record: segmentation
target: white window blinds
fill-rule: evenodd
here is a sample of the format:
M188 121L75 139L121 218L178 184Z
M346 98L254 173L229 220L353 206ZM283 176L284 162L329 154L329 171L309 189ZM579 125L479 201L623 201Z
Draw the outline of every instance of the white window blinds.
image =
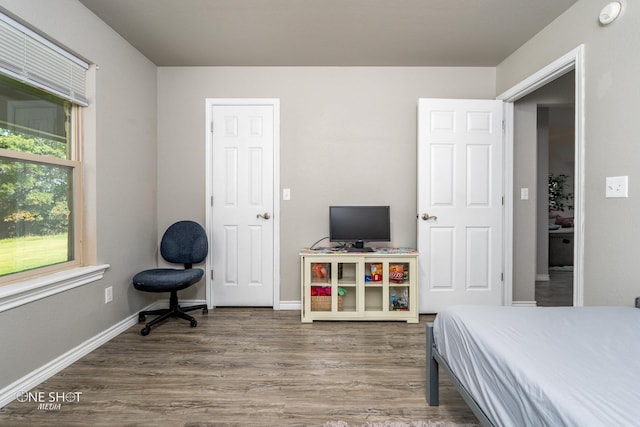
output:
M83 106L88 106L85 89L86 75L89 64L53 43L21 24L0 12L0 73L30 85L44 90Z

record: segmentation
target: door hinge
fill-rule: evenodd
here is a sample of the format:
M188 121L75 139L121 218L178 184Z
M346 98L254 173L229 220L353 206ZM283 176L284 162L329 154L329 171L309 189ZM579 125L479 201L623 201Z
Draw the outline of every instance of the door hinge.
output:
M210 198L210 206L213 207L214 205L214 198L212 195Z
M501 197L501 203L503 207L504 205L504 196Z
M210 123L210 132L213 133L214 133L214 123L212 120Z
M210 270L210 278L212 281L214 277L213 273L213 270Z
M505 127L506 129L505 121L503 118L502 123L502 129L504 135L505 132Z
M504 273L501 273L501 282L504 282Z

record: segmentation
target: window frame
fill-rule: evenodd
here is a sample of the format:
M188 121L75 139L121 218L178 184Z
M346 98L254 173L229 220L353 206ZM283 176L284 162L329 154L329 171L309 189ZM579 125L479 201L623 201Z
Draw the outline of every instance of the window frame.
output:
M21 152L0 148L0 157L12 160L30 162L43 165L69 167L73 169L73 179L72 184L73 200L72 209L74 244L74 251L72 260L0 276L0 288L4 285L70 269L83 266L84 257L83 238L85 230L83 216L83 176L82 171L83 167L82 156L82 106L71 102L70 153L71 159L63 159L51 156L45 156Z

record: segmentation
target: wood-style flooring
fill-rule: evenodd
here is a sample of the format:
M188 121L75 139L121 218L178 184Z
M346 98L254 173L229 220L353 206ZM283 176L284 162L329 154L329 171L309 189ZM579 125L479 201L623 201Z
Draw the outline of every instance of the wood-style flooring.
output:
M573 271L550 271L550 281L537 281L535 284L535 297L538 306L573 306Z
M428 407L425 398L425 324L433 316L421 316L419 325L396 322L316 322L302 325L299 311L277 311L261 308L217 308L204 315L197 312L198 326L192 329L186 321L172 319L152 330L146 338L138 334L142 326L135 326L33 389L31 393L75 393L79 400L61 403L59 409L45 409L37 403L15 401L0 410L0 426L320 426L333 420L359 426L367 423L441 421L476 424L477 420L445 375L441 374L440 407Z

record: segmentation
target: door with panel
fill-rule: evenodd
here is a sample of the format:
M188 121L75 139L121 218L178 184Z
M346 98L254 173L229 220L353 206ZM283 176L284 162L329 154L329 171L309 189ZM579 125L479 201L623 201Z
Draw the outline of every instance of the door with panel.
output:
M212 190L211 226L212 306L274 306L274 155L275 128L274 105L210 105L211 138Z
M418 151L418 231L420 302L420 313L434 313L451 304L502 304L503 288L502 260L503 236L503 106L500 100L419 99Z

